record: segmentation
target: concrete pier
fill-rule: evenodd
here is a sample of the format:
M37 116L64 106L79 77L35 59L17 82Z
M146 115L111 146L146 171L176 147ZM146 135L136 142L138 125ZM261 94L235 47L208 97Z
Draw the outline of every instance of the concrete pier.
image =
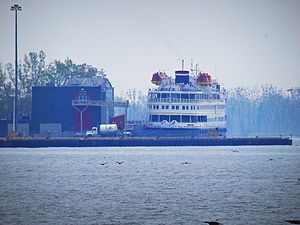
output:
M292 145L292 139L289 137L254 137L252 138L248 137L242 138L226 137L228 138L220 137L213 138L185 137L94 137L90 138L80 137L52 137L48 138L42 137L29 138L4 138L0 139L0 148L17 147L35 148L44 147L106 147L145 146L240 146L263 145Z

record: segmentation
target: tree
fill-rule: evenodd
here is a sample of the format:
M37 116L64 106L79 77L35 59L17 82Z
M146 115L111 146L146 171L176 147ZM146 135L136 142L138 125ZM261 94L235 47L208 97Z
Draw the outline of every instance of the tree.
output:
M89 78L102 75L106 75L103 69L99 70L96 68L86 64L75 64L71 59L67 58L64 62L57 60L56 60L52 63L49 64L46 71L46 77L48 78L48 82L53 83L57 86L62 86L66 85L69 80L73 78Z
M271 85L266 85L259 88L238 88L228 91L228 95L226 107L228 135L286 135L291 133L300 134L300 128L295 121L300 121L300 101L294 95L288 96L287 92L284 92Z
M0 102L1 105L0 110L0 118L3 119L12 119L13 105L14 88L13 83L13 79L14 73L13 66L10 62L3 67L3 66L4 65L0 64Z

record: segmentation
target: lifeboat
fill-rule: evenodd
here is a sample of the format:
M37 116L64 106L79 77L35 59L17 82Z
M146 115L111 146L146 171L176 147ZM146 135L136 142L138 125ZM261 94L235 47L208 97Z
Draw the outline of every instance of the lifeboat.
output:
M211 84L211 75L210 75L207 73L200 73L198 77L197 78L197 84L202 85L207 85Z
M158 73L154 73L152 76L151 82L154 84L159 85L163 82L162 81L168 77L166 74L167 73L161 72L156 72Z

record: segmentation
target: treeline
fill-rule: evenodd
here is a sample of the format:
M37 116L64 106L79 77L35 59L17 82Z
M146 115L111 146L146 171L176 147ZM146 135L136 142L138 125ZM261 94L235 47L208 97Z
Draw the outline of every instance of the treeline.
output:
M295 134L300 135L300 90L294 90L284 91L270 85L268 86L263 86L260 88L236 88L228 91L226 109L227 121L228 135L284 135Z
M47 65L45 61L46 55L42 50L38 53L32 52L24 56L23 60L19 62L18 69L18 116L19 120L23 118L30 118L31 112L31 108L32 86L43 86L51 82L57 86L63 86L72 78L85 78L102 75L105 75L103 69L100 70L87 64L77 64L68 58L65 61L55 60ZM4 65L0 62L0 119L7 119L11 121L12 117L14 90L15 92L15 76L14 65L8 63Z
M127 120L130 122L145 122L146 118L147 110L147 96L140 91L138 91L135 89L130 89L124 94L122 91L121 96L115 96L115 100L118 101L128 101L129 105L127 113ZM115 113L116 115L125 113L124 112L124 110L119 108L115 108Z

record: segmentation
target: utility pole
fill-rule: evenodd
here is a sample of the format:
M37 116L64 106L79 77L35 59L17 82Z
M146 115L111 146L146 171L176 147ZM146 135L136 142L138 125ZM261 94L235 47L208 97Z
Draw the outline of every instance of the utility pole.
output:
M18 110L17 104L18 100L18 66L17 49L17 12L22 10L20 6L16 4L12 6L11 6L10 10L13 11L15 11L15 91L13 109L13 132L16 133L17 133L18 129L17 130L18 118L18 114L17 116Z

